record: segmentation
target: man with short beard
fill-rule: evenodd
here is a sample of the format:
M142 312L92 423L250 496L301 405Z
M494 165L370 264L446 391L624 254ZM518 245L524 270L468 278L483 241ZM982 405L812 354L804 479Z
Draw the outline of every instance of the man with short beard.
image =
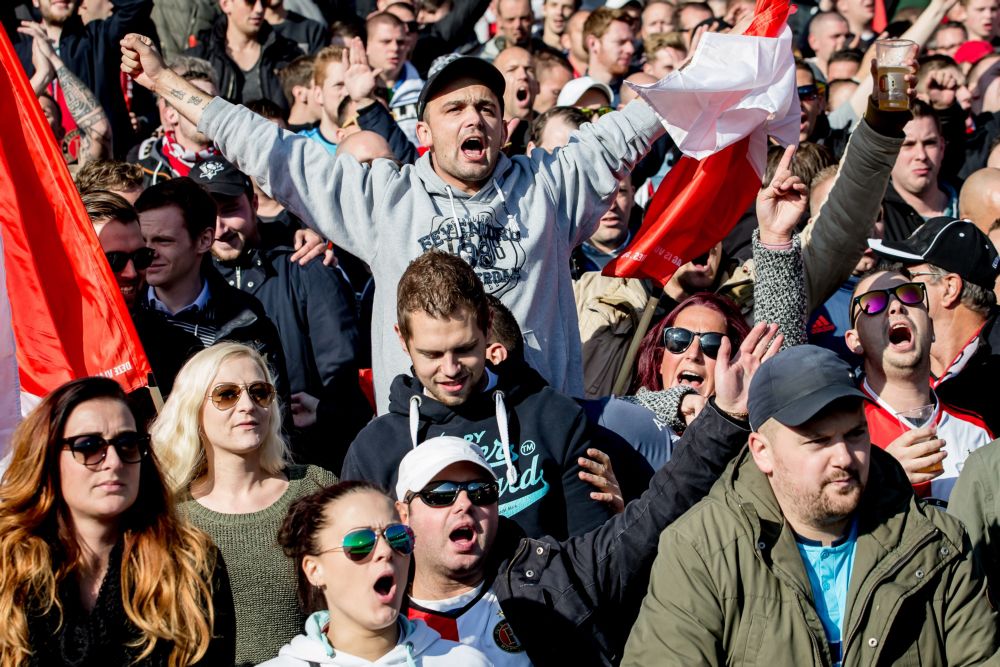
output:
M898 663L908 656L919 656L922 664L980 664L996 653L998 645L997 615L986 595L986 585L960 522L916 499L899 465L880 449L871 447L863 404L868 398L855 387L850 367L829 350L804 345L785 350L761 366L751 382L749 395L750 441L704 500L663 532L647 595L625 650L622 666L661 664L667 654L675 664L840 665Z
M863 358L864 377L860 387L870 400L865 407L872 442L892 454L900 463L918 495L947 501L957 477L970 453L994 439L980 416L941 403L929 384L933 328L927 308L925 287L898 272L874 270L860 280L855 288L851 308L852 328L845 333L846 346Z

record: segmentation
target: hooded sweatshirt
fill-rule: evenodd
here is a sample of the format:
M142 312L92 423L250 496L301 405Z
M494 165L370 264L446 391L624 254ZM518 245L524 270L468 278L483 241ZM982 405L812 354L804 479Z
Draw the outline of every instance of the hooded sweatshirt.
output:
M468 646L442 639L438 633L419 620L411 621L402 616L398 618L400 636L396 646L390 652L373 662L335 649L330 643L324 631L330 622L329 611L320 611L312 614L307 620L305 627L306 634L297 635L290 643L281 648L277 657L264 663L259 667L312 667L318 665L334 665L340 667L362 667L370 665L398 665L406 667L489 667L490 663L480 651Z
M462 437L480 447L500 482L499 513L515 521L530 538L549 534L559 539L580 535L602 524L612 515L606 505L589 498L593 487L578 478L578 456L584 456L588 447L601 447L581 407L575 401L548 387L536 372L523 364L508 362L499 366L489 389L472 394L461 406L449 407L424 394L420 381L408 375L399 375L392 384L389 413L375 419L361 431L349 449L343 468L342 479L366 480L394 491L399 464L407 452L427 439L443 435Z
M583 396L581 344L569 265L571 250L592 235L617 192L618 185L664 131L656 114L641 100L575 131L568 145L549 154L539 148L530 156L498 156L495 170L478 192L470 195L446 184L433 168L431 150L411 165L401 167L389 160L377 160L369 167L348 156L331 157L318 143L286 131L247 110L216 97L205 110L198 126L242 172L254 178L263 190L327 238L370 265L377 287L371 327L374 380L378 412L386 412L391 379L409 369L409 360L392 328L396 321L396 285L411 260L431 248L459 255L473 267L486 289L509 308L522 328L526 360L556 389L574 396Z

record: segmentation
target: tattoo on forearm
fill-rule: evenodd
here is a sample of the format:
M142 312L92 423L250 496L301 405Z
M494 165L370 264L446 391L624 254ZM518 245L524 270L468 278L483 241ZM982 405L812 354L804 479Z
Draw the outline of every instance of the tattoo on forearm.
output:
M81 155L95 151L99 153L106 149L106 154L110 156L110 125L104 110L91 90L63 64L56 71L56 76L62 89L68 110L81 132Z
M167 91L167 95L179 101L184 101L185 97L183 91L175 88L172 88Z
M200 105L204 102L203 98L197 95L190 95L187 100L188 103L194 105Z

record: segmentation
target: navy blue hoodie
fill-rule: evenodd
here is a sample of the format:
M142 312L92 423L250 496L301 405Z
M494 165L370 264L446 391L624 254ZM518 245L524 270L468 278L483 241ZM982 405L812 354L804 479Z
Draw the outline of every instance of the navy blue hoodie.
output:
M420 381L408 375L398 375L391 384L389 412L372 421L358 435L348 451L341 478L370 481L394 492L400 459L415 445L410 428L411 411L416 413L416 444L441 435L460 436L480 446L500 482L499 512L519 524L527 536L536 537L547 534L562 539L584 533L604 523L612 515L606 505L589 498L593 487L578 478L579 466L576 459L592 446L601 447L598 435L574 400L548 387L536 371L523 364L504 363L497 368L497 386L474 394L461 406L449 407L424 394ZM505 420L507 434L502 433Z

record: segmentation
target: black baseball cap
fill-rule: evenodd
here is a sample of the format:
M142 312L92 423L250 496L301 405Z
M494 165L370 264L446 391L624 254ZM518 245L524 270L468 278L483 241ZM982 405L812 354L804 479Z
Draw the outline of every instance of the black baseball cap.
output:
M214 196L231 197L237 197L244 194L252 195L253 190L251 182L248 176L238 170L231 162L220 157L213 157L196 164L190 171L189 176L191 178Z
M781 424L792 427L799 426L810 420L826 407L837 400L850 397L867 400L867 396L858 389L856 377L848 364L830 350L812 345L801 345L784 350L762 364L754 376L749 389L748 406L751 427L756 430L769 419L774 418Z
M429 77L419 96L417 108L418 118L422 120L427 103L451 82L463 78L471 79L479 82L495 93L502 114L504 103L503 99L506 83L500 71L491 63L479 57L450 54L436 59L430 68Z
M901 241L869 240L869 246L882 257L909 265L928 263L960 276L966 281L992 291L999 272L1000 257L989 238L970 221L943 216L930 219L907 238Z

